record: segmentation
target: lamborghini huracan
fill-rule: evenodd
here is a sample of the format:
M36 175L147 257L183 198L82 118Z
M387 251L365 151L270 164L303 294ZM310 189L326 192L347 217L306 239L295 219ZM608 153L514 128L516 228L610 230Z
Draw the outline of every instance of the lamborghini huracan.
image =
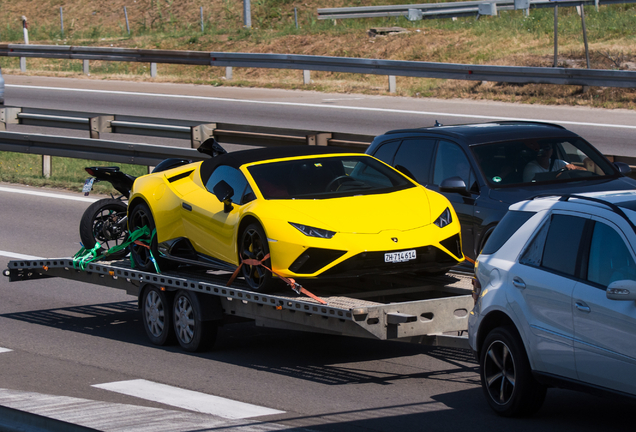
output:
M132 244L131 255L136 267L146 271L154 271L156 261L160 270L179 265L192 265L233 272L245 259L251 260L239 272L253 291L270 290L278 275L299 280L353 277L362 275L411 272L440 273L462 261L460 226L453 207L443 195L426 189L391 167L369 155L309 146L265 148L221 154L206 160L137 178L132 189L128 210L129 230L147 226L153 234L147 245Z

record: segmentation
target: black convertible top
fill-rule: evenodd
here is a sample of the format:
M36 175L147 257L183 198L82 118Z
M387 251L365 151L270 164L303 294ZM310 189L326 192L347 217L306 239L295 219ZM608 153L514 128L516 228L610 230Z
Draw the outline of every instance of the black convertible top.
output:
M272 147L244 150L222 154L216 157L210 159L206 159L202 164L200 170L203 184L206 184L213 171L220 165L226 165L237 169L241 166L249 163L282 158L302 156L308 156L339 153L357 153L350 150L334 147L300 145L296 146Z

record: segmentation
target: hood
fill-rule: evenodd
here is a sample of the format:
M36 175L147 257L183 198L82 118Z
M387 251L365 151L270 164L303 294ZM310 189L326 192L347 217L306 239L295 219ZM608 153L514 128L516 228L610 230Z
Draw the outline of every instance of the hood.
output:
M287 221L309 225L315 227L338 232L374 234L386 230L397 230L406 231L427 225L432 222L428 195L428 191L420 186L401 191L385 194L364 195L329 199L315 199L276 200L276 205L287 209Z
M576 181L553 184L540 184L533 186L508 188L492 189L489 194L491 199L503 202L508 204L512 204L523 200L530 199L538 195L547 194L577 194L589 192L611 191L618 190L632 190L636 189L636 180L626 177L615 178L607 179Z

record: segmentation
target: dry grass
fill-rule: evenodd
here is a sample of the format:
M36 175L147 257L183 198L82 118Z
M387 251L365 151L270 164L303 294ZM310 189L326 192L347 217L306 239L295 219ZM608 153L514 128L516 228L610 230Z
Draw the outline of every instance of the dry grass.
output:
M90 2L86 0L58 1L0 0L0 39L20 41L21 35L20 15L27 15L31 24L31 43L87 45L234 52L285 53L458 63L550 67L554 61L550 14L534 10L529 18L524 19L521 12L505 12L498 18L428 21L412 23L404 20L396 22L411 31L399 35L368 37L367 28L379 25L393 25L395 20L342 20L335 24L315 20L316 8L374 4L370 1L349 2L333 0L328 4L315 1L268 0L252 3L252 30L242 29L242 2L226 0L206 3L190 1L152 0ZM465 81L397 77L398 95L413 97L464 98L533 103L582 105L611 108L636 108L636 89L590 88L587 92L576 86L530 85L514 85ZM158 65L157 82L172 82L295 89L299 88L331 92L375 94L388 94L387 78L383 76L312 72L312 84L303 86L301 71L235 68L232 82L224 80L225 68L172 65ZM632 31L624 28L636 23L636 8L628 6L621 10L602 9L619 15L620 19L604 12L597 15L591 7L587 9L592 68L636 69L635 38ZM571 8L560 11L559 65L565 67L586 67L578 15ZM91 78L111 78L150 81L148 64L91 62ZM79 61L29 59L29 74L83 77ZM4 58L0 63L7 74L20 74L17 60ZM60 35L59 6L64 7L65 27L64 39ZM302 29L296 30L293 25L293 7L297 7ZM123 13L124 4L127 8L132 35L127 35ZM199 11L202 3L207 30L201 34Z

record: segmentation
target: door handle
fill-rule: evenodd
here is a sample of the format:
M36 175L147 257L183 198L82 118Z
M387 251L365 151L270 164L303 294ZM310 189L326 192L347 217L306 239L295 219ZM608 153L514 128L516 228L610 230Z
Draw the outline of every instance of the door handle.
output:
M192 206L184 202L183 201L182 206L183 208L188 211L192 211Z
M582 301L578 301L575 303L575 307L579 310L583 312L589 313L591 310L589 306L585 303Z
M519 277L515 276L513 279L512 284L517 288L521 289L525 289L526 287L526 285L524 281Z

